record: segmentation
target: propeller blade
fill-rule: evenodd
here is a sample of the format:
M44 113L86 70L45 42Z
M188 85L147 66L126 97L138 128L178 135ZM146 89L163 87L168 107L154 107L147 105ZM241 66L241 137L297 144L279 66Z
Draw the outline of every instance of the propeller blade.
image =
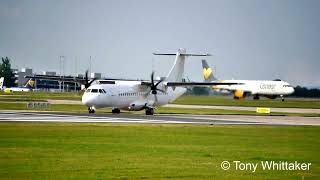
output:
M161 89L158 89L157 87L157 91L159 91L163 93L167 92Z
M85 88L87 89L89 87L88 84L88 70L86 70L85 75Z
M165 93L166 92L162 90L157 88L157 87L163 80L164 79L160 79L155 85L154 80L154 70L151 75L151 82L150 89L152 94L156 95L157 94L157 90L158 91Z
M153 87L154 85L154 72L152 72L151 77L151 83Z
M157 87L163 80L162 79L156 83L155 86Z
M142 96L146 97L145 98L150 94L151 90L150 90Z
M158 98L156 94L154 94L155 99L155 103L157 103L158 102Z
M88 87L90 87L92 83L96 80L97 80L97 78L93 78L90 82L86 83L88 84Z
M85 75L85 79L88 83L88 70L86 70Z

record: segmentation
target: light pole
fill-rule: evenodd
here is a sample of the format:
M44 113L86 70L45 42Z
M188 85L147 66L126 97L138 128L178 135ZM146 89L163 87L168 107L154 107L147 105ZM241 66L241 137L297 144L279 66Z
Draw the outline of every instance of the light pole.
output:
M61 93L61 71L62 67L61 69L62 63L62 56L59 56L59 72L60 80L58 81L59 85L59 90Z
M89 64L89 76L91 76L91 57L90 55Z
M75 56L75 75L74 73L75 80L77 77L76 78L77 75L77 56ZM74 92L76 92L76 88L77 84L75 81L74 86Z
M59 62L60 66L60 80L62 76L63 78L64 76L64 64L65 56L60 56L60 64ZM59 83L59 89L61 93L61 79ZM64 82L62 79L62 83L63 93L64 91Z

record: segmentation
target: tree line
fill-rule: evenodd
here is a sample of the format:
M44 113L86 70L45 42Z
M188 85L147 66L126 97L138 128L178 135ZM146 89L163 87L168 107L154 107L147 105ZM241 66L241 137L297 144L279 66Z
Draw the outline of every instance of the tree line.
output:
M0 77L4 77L4 81L3 86L8 87L12 87L16 86L15 80L16 80L15 76L11 68L11 66L10 59L7 57L3 57L1 58L2 62L0 62Z
M316 98L320 98L320 89L313 88L309 89L305 87L298 86L294 87L295 91L295 92L289 96L294 97L303 97Z

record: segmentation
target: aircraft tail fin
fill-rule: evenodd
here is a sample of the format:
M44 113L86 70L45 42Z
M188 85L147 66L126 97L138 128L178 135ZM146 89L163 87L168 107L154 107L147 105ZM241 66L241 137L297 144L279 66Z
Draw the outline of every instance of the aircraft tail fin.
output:
M4 77L1 77L0 80L0 89L3 89L4 79Z
M205 82L208 82L217 80L218 79L213 76L213 72L209 65L208 65L207 61L203 59L202 62L203 71L203 75Z
M35 81L37 81L33 78L30 78L27 82L25 86L24 85L25 88L34 89L35 87Z
M174 63L165 80L171 82L182 82L184 71L184 66L186 57L193 56L210 56L210 54L187 54L185 49L181 48L180 48L176 54L166 53L152 53L155 55L160 55L173 56L175 55L176 57Z

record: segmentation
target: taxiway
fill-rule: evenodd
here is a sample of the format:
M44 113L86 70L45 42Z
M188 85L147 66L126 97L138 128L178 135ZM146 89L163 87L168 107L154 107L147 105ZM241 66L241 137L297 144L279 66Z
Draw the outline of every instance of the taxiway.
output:
M276 116L250 116L228 115L180 115L164 114L152 116L133 114L97 114L75 113L53 112L34 112L18 111L0 110L0 122L59 122L82 123L134 123L169 124L192 124L215 125L305 125L320 126L320 117L298 117Z

